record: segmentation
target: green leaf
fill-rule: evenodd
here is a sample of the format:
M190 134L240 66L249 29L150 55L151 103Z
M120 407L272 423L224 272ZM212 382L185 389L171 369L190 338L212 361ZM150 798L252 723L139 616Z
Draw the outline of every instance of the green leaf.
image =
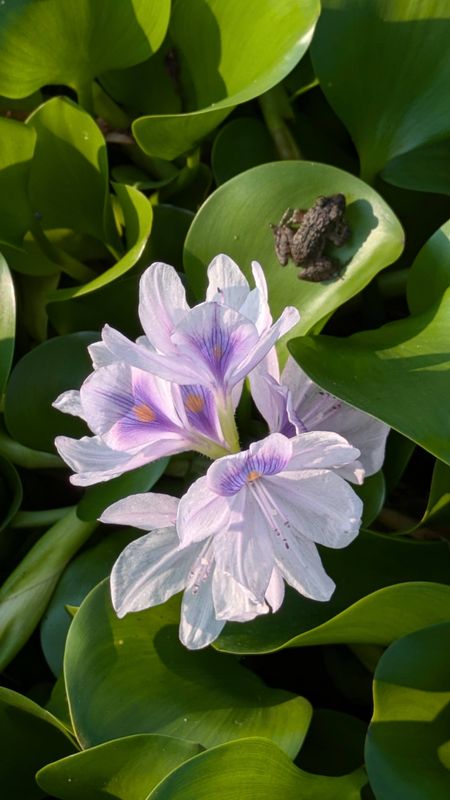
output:
M367 780L363 769L341 777L332 777L310 774L296 768L276 746L264 739L249 738L243 741L234 741L214 748L192 759L174 771L153 790L145 800L210 800L217 797L223 800L273 800L278 797L287 800L359 800L361 788Z
M92 280L80 286L74 286L69 288L59 289L48 293L48 302L56 301L60 302L80 297L103 288L128 272L139 260L151 231L153 215L151 204L145 196L135 188L121 184L113 184L118 197L123 215L127 244L127 250L124 256L114 265Z
M310 727L301 750L296 759L296 764L303 769L314 773L338 776L343 775L357 769L364 763L364 743L367 726L362 720L340 711L318 708L314 712Z
M54 439L56 435L81 436L86 430L85 424L77 418L64 414L52 408L52 404L59 394L66 390L79 388L82 382L92 369L87 346L99 338L99 334L83 332L48 340L27 353L15 366L8 385L5 402L5 419L8 430L12 437L21 443L33 449L54 452Z
M17 0L3 5L0 32L0 47L2 54L0 73L0 93L10 97L25 97L46 84L66 84L78 90L91 82L94 77L107 70L127 67L146 59L159 47L165 35L169 19L170 0L160 0L156 3L140 0L112 3L107 0L78 0L76 4L62 3L58 0L47 0L39 2L32 0Z
M432 235L422 248L416 257L408 275L407 288L407 300L411 313L416 314L425 311L440 299L445 292L450 286L450 221L448 221Z
M0 456L0 531L6 527L19 509L22 501L23 494L21 482L18 474L14 466L6 459Z
M246 633L238 640L237 647L233 645L233 636L229 642L224 634L218 641L217 649L228 652L272 652L277 649L307 645L367 643L385 645L404 635L421 627L448 619L450 612L450 587L442 584L421 582L410 582L386 587L366 596L351 606L322 624L312 628L275 647L272 642L266 643L262 635L252 637L251 632L246 636L250 645L242 645Z
M56 762L43 768L37 776L37 782L48 794L64 800L104 800L105 796L119 800L144 800L152 789L169 773L181 764L199 753L202 749L199 745L171 737L148 734L141 734L107 742Z
M450 416L447 409L447 404L450 381L450 363L448 357L450 333L450 289L448 289L439 303L424 312L383 326L377 330L359 333L344 339L327 336L301 337L290 343L289 348L293 356L314 381L327 391L382 420L444 461L450 464Z
M14 285L10 271L4 257L0 254L0 405L9 374L13 356L14 348L16 316L16 307Z
M235 106L259 96L283 79L299 61L309 45L320 9L317 0L306 0L300 4L294 0L278 0L275 12L272 0L253 0L244 4L238 0L193 0L174 4L169 30L170 39L179 68L178 89L186 114L164 114L142 117L133 122L133 133L139 145L146 153L171 160L192 147L223 120Z
M8 689L0 687L0 732L2 744L2 757L0 765L0 780L5 796L29 800L44 797L44 792L40 790L35 781L35 772L50 761L66 756L75 751L75 747L64 728L54 716L26 697Z
M450 75L450 65L446 51L450 30L448 3L444 0L371 0L323 0L321 16L311 50L314 69L327 99L349 130L360 156L362 177L370 181L393 157L410 152L450 132L450 109L446 99ZM397 171L396 183L401 185L401 175Z
M106 144L100 129L88 113L67 98L55 97L40 106L28 119L27 125L36 132L37 138L30 176L30 198L34 211L38 213L42 229L67 228L91 235L99 239L109 241L113 238L113 222L108 183L108 166Z
M276 152L274 144L264 124L255 117L242 117L227 123L218 133L214 141L211 157L213 174L217 185L224 183L236 175L258 165L276 160Z
M250 276L250 262L255 259L262 264L266 275L272 312L277 317L288 303L297 306L301 314L301 321L288 336L306 332L364 287L382 269L397 258L402 249L403 235L399 222L378 194L354 176L330 166L301 161L291 161L261 165L233 178L212 194L197 214L188 234L185 245L185 268L197 296L203 296L206 283L206 266L217 253L224 252L234 259L246 274ZM270 223L278 223L287 207L310 208L319 195L328 195L344 192L348 208L346 216L353 233L348 243L336 250L336 257L344 268L340 277L325 283L314 283L297 280L298 269L292 265L282 268L276 257Z
M69 564L62 574L42 619L40 630L41 646L48 664L55 676L59 676L62 670L65 644L72 617L67 612L67 606L74 606L79 607L86 596L99 582L108 577L113 565L120 553L140 532L135 529L114 532L108 531L108 535L97 544L76 556Z
M0 136L2 144L0 152L0 242L18 248L22 247L23 239L32 222L32 212L28 195L28 181L35 145L36 135L34 131L26 127L23 123L8 119L0 116Z
M354 489L358 495L362 500L364 504L362 519L362 527L368 528L372 522L376 519L384 504L386 493L384 476L381 470L365 479L363 485L355 485Z
M431 616L431 622L440 621L443 616L433 617L446 612L449 591L446 586L434 585L448 583L448 545L444 542L421 542L361 531L357 539L342 551L319 547L324 567L336 584L336 589L330 601L323 603L310 601L288 587L283 605L277 613L258 618L246 624L228 623L215 645L221 651L240 653L254 653L271 652L284 647L295 641L297 645L362 641L367 643L386 642L406 632L401 626L406 625L408 631L429 622L428 611ZM389 606L383 616L380 611L388 602L398 602L399 619L393 619ZM422 599L425 588L436 602L432 601L429 610L423 606ZM409 610L408 597L415 604ZM421 588L418 581L429 582ZM353 628L353 620L359 624Z
M73 621L68 634L64 665L66 685L71 713L78 739L83 747L90 747L106 740L136 733L159 733L198 742L206 747L230 740L264 733L293 757L297 753L308 727L311 711L308 701L284 691L267 689L259 678L244 668L232 657L226 657L211 650L189 651L178 640L179 602L175 599L155 608L118 619L111 606L108 581L94 589L83 602Z
M450 525L450 467L438 460L436 460L432 476L432 480L426 510L423 517L422 523L419 523L418 528L424 523L428 526L430 524L434 527L443 527L447 529Z
M450 696L450 652L447 646L450 634L450 623L446 622L415 632L393 644L381 658L375 671L374 692L374 714L368 733L366 748L366 760L370 781L378 800L445 800L449 797L450 783L449 718Z
M38 623L48 603L60 576L68 562L89 537L97 525L93 523L80 522L73 509L47 531L33 546L0 588L0 669L8 664L26 642Z
M450 194L450 139L437 142L433 141L396 157L386 165L381 174L384 180L394 185L414 190L446 194Z

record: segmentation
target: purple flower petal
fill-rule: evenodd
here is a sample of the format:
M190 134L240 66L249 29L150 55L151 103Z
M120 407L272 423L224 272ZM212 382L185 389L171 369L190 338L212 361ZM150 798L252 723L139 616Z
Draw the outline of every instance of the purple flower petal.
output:
M217 620L243 622L249 621L262 614L267 614L270 610L268 606L265 602L257 602L250 592L232 577L228 574L220 570L217 565L213 575L212 587L212 591L215 613Z
M292 457L286 470L319 469L328 469L354 463L360 454L359 450L351 446L346 439L336 433L316 431L299 434L290 440L292 447Z
M201 550L189 573L188 583L184 592L181 609L180 628L180 639L185 646L190 649L199 649L205 647L215 640L223 628L226 621L216 619L212 593L212 583L215 567L209 541Z
M335 584L325 571L314 543L298 536L296 538L290 537L290 549L286 549L281 542L276 541L274 545L275 562L280 572L288 584L301 594L316 601L328 601L334 592Z
M99 482L107 481L124 473L146 464L153 459L144 451L133 454L112 450L98 437L83 437L78 440L67 437L61 436L55 438L55 445L58 452L75 473L70 479L71 483L75 485L86 486ZM162 457L163 453L157 453L154 458Z
M235 371L233 379L235 382L244 378L255 368L270 351L278 339L296 325L300 318L299 312L294 307L287 307L274 325L261 335L255 347L251 349Z
M263 475L274 475L286 468L291 456L292 450L291 440L280 434L272 434L261 442L253 443L247 452L240 453L222 458L213 463L207 474L207 482L211 490L219 495L228 496L234 495L245 486Z

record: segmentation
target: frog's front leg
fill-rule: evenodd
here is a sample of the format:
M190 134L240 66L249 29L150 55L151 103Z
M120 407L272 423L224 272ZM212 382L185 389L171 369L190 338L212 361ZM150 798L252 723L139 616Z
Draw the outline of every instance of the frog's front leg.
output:
M328 238L330 242L336 246L341 246L349 239L351 232L349 225L344 221L340 221L342 222L336 224L333 229L328 232Z
M326 256L322 256L311 261L305 262L303 270L298 275L298 279L305 280L312 282L321 282L335 277L339 274L341 267L339 263L335 260Z

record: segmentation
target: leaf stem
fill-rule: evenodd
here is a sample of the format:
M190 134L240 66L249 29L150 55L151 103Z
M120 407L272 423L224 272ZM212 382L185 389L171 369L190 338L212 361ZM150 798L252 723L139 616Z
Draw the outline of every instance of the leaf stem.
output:
M301 152L285 120L292 118L292 114L287 95L282 85L277 85L259 97L259 102L264 118L267 127L271 135L280 159L285 160L298 160L302 158Z
M30 469L51 468L60 468L66 466L60 457L54 454L31 449L21 444L9 436L0 424L0 454L7 458L12 464Z
M54 524L71 511L73 507L60 507L62 508L49 509L34 511L20 511L15 515L10 523L10 527L24 529L39 527L47 527Z

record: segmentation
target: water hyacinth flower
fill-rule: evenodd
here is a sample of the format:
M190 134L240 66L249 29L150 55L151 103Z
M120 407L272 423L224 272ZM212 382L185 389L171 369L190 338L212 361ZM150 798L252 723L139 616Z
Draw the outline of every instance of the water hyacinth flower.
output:
M351 475L344 466L340 473L349 480L362 483L364 478L377 472L383 464L386 441L390 429L388 425L340 400L324 391L310 379L293 358L289 357L280 377L277 354L274 349L250 376L252 394L255 404L267 423L271 432L280 432L289 437L305 432L317 430L324 431L333 431L341 435L361 452L356 470Z
M234 413L244 378L267 354L278 339L299 320L297 309L287 308L273 326L267 300L267 287L261 267L254 261L252 266L256 288L252 289L235 262L221 254L208 267L209 282L206 301L192 308L188 306L184 287L176 271L167 264L156 262L145 271L140 282L139 316L146 335L133 342L107 325L103 328L101 341L89 347L94 369L79 391L64 392L54 404L59 410L82 417L96 436L77 440L58 436L55 443L59 453L76 472L71 482L84 485L110 479L162 456L193 449L213 457L238 450L238 438L234 420Z
M363 505L353 490L337 472L344 466L351 472L360 453L342 437L334 433L312 432L289 438L278 432L250 446L249 450L220 458L211 465L206 475L195 482L180 501L160 495L139 495L118 501L103 513L102 521L136 525L152 532L128 545L114 566L111 577L113 605L119 616L164 602L170 596L184 589L179 637L188 648L204 647L216 638L226 621L245 621L279 608L283 600L285 581L306 597L327 602L335 589L334 583L324 570L315 543L335 548L345 547L357 536Z

